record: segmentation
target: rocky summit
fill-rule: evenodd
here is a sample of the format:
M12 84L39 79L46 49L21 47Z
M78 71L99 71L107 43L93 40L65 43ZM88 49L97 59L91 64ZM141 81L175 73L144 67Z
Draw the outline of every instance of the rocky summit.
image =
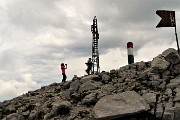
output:
M54 83L50 85L41 87L40 89L34 91L30 91L27 93L13 99L0 103L0 119L3 120L180 120L180 56L178 52L174 48L169 48L149 62L139 62L132 64L124 66L116 70L112 70L108 72L102 72L98 74L79 77L75 76L71 81L67 81L63 83Z

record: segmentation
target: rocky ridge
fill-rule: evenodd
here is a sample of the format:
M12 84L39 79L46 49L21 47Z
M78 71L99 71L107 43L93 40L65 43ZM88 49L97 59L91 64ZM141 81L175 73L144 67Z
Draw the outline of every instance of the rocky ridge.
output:
M145 120L180 120L180 56L176 50L172 48L169 48L149 62L139 62L129 65L124 66L116 70L112 70L109 72L102 72L99 74L79 77L75 77L70 81L63 83L54 83L48 86L44 86L39 89L34 91L30 91L23 95L7 101L0 103L0 119L5 120L97 120Z

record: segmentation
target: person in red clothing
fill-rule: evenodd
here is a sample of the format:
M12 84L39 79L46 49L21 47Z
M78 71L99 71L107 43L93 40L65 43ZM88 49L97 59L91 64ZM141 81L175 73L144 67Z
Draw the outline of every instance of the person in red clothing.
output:
M62 82L65 82L67 77L66 78L65 69L67 69L67 64L64 65L64 63L61 63L61 68L63 77Z

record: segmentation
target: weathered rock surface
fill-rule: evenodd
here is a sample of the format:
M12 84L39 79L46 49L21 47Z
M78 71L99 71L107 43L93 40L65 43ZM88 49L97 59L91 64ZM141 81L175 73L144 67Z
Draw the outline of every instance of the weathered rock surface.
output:
M128 115L130 115L146 111L150 108L148 104L145 100L145 99L140 96L140 95L133 91L127 91L125 92L112 95L105 96L98 101L96 105L95 104L93 111L94 109L94 117L97 119L105 119L103 120L113 119L121 117Z
M178 52L174 48L169 48L159 55L152 60L153 61L143 62L143 61L128 65L122 67L116 70L112 70L109 72L104 72L94 75L82 76L80 77L74 76L71 81L68 81L64 83L54 83L50 85L41 87L40 89L34 91L30 91L27 93L13 99L2 102L0 102L0 119L3 120L93 120L97 119L108 120L168 120L180 120L180 56Z

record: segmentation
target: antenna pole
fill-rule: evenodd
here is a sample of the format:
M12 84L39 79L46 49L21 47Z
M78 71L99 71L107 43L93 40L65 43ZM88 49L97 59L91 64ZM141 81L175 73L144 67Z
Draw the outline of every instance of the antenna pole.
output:
M92 37L92 59L93 65L92 72L95 73L99 73L100 72L99 59L98 43L99 36L98 29L97 20L96 15L93 20L93 25L91 25L91 31L93 36Z

